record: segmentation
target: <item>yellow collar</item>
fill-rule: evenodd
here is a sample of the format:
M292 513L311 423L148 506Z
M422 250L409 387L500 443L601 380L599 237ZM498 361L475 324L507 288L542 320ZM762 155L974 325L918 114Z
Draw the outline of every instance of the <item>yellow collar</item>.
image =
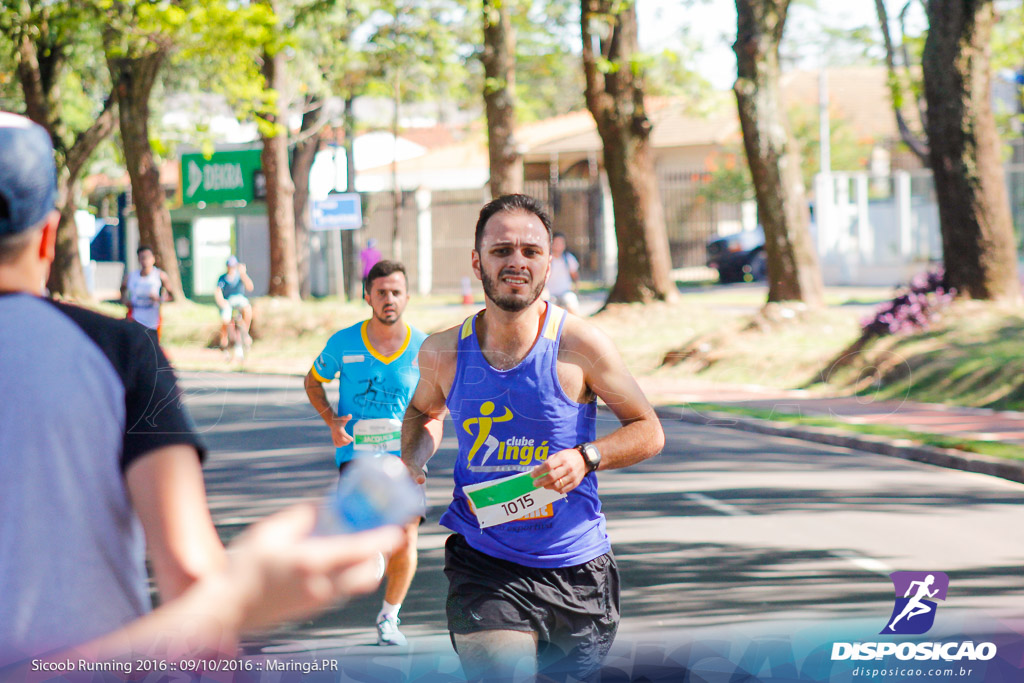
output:
M411 329L405 322L406 333L404 341L398 350L390 356L385 356L378 352L373 346L367 334L367 327L370 320L368 319L362 323L360 330L361 337L367 350L371 355L382 363L389 364L398 358L404 353L408 346L411 338Z

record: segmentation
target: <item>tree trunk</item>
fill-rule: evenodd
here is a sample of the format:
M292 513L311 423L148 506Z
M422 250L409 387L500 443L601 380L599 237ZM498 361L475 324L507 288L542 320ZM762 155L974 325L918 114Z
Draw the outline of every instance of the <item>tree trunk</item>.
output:
M51 116L51 95L49 88L53 86L52 80L48 83L44 82L43 67L40 61L40 52L39 47L28 34L22 36L18 48L16 72L24 95L27 117L45 127L52 133L51 127L53 122ZM44 52L50 50L53 46L45 43L42 47Z
M264 119L276 127L273 135L261 134L263 145L261 162L267 185L266 197L268 221L270 261L270 278L268 294L297 300L299 296L293 197L294 189L289 169L287 120L282 103L284 97L285 73L284 52L280 51L273 55L265 54L262 69L267 88L278 93L272 109L262 114Z
M342 258L344 262L344 295L348 300L355 301L360 298L361 287L359 283L361 276L361 264L356 252L354 230L344 230L341 235L342 239ZM354 154L355 122L354 107L354 96L348 95L345 101L344 130L344 146L346 154L346 192L351 193L356 193L356 170Z
M517 148L514 132L516 122L515 111L515 31L512 25L510 4L514 0L483 0L483 49L481 57L485 72L484 87L484 98L487 122L490 174L490 188L492 197L523 192L523 159Z
M296 243L296 263L300 296L304 299L309 298L311 289L310 278L310 225L309 202L309 183L312 166L321 144L323 125L320 115L323 108L322 103L318 98L308 101L303 114L299 140L295 144L291 169L291 176L295 190L294 199L294 216Z
M59 293L65 296L80 299L90 298L82 267L78 243L78 232L74 217L79 180L87 162L101 142L112 132L115 122L115 98L112 92L98 117L90 127L79 134L65 156L63 168L60 168L57 207L61 215L58 227L54 261L50 271L47 286L51 293Z
M667 236L650 141L651 125L646 113L642 78L633 67L632 59L637 51L637 23L634 3L617 0L582 0L583 61L586 80L586 99L603 143L605 165L611 190L618 252L618 273L606 303L672 300L678 295L672 278ZM600 67L602 58L614 66L610 69ZM594 51L599 38L600 54Z
M737 40L733 47L737 57L738 77L734 87L747 158L756 194L759 215L765 235L765 249L769 283L768 302L795 300L811 306L820 306L823 302L823 285L816 253L809 232L809 212L800 170L800 155L781 104L779 51L789 0L736 0L738 19Z
M171 292L176 299L184 298L165 193L160 183L159 171L150 143L148 124L150 113L149 98L159 72L167 56L166 52L161 50L136 58L108 57L108 65L118 101L119 125L127 169L130 177L133 201L137 217L140 243L150 246L154 252L157 266L167 273Z
M922 59L925 93L928 109L927 131L930 144L931 163L938 200L947 285L958 290L959 295L975 299L1020 301L1020 290L1017 273L1017 255L1001 157L1000 143L991 106L990 44L995 14L992 0L929 0L927 7L929 30Z
M75 201L78 181L86 163L101 141L110 134L114 123L113 96L108 97L103 109L91 126L79 134L70 149L66 147L61 119L61 101L58 80L64 64L64 50L62 46L48 41L50 35L45 29L35 36L23 35L18 42L16 73L21 86L26 106L26 115L47 130L51 137L55 151L58 170L58 192L56 207L61 215L55 248L55 259L50 270L47 287L51 293L79 299L89 298L78 247L78 233L74 218Z

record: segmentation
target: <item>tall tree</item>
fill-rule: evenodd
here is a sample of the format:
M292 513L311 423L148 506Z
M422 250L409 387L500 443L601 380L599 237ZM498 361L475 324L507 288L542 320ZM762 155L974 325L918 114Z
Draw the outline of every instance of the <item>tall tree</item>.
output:
M95 29L95 23L82 3L56 2L45 3L23 2L0 4L0 24L8 41L2 46L13 56L14 72L20 87L26 115L44 127L53 140L58 170L58 194L56 207L60 214L54 262L46 285L52 293L82 299L89 297L80 258L75 214L79 182L87 164L98 146L112 131L116 118L114 100L102 78L95 78L98 47L89 37L89 29ZM66 91L66 82L71 72L77 72L82 94ZM70 117L84 122L79 126L73 125L64 112L68 107L81 109L81 115Z
M157 264L168 276L169 289L175 298L183 298L181 279L173 242L170 219L164 191L160 183L159 168L150 140L150 97L161 70L166 63L174 46L170 32L157 30L157 24L177 17L157 17L148 13L148 4L141 17L137 3L114 0L108 10L113 20L104 25L103 39L108 69L118 103L120 137L130 180L140 242L153 248ZM141 29L136 33L129 32L132 26Z
M173 2L153 2L149 0L106 0L96 3L103 26L103 45L113 89L118 102L119 126L141 240L153 248L159 266L168 274L175 298L183 295L165 193L160 184L158 159L151 143L151 97L166 65L198 61L209 76L203 85L233 93L256 81L255 60L238 56L252 54L257 47L268 43L267 32L274 23L274 16L261 5L240 5L232 0L177 0Z
M905 32L901 31L904 41L899 47L899 52L892 38L889 26L889 18L884 0L875 0L876 12L882 33L890 94L897 126L901 139L923 164L928 164L930 152L926 140L912 129L904 113L904 94L908 88L905 83L910 61L905 41L906 37ZM923 98L915 97L919 117L922 123L928 119ZM900 14L901 27L905 26L905 16L912 4L908 2Z
M1002 164L1000 144L991 104L990 44L996 16L993 0L929 0L926 6L929 28L922 58L930 158L937 193L947 286L954 287L964 297L1018 302L1021 296L1017 272L1017 253Z
M809 232L809 213L800 168L801 157L781 102L779 49L790 0L735 0L738 18L738 30L734 49L737 59L738 76L734 86L745 149L757 200L759 217L764 230L769 285L768 302L793 300L801 301L810 306L820 306L823 301L823 283L816 253Z
M515 0L482 0L483 29L483 48L481 55L485 78L483 86L488 137L491 194L495 197L507 194L523 192L523 159L516 142L514 134L516 123L515 101L516 65L515 31L512 24L512 5Z
M295 191L289 164L288 135L288 79L284 45L276 38L265 47L262 63L262 72L269 95L266 106L259 114L260 122L259 130L262 142L261 164L266 182L266 198L268 223L270 266L269 295L294 299L299 299L299 280L296 259L296 240L293 196ZM278 14L277 0L263 0L272 13Z
M634 2L619 0L582 0L581 20L587 105L595 120L603 145L604 160L612 196L618 255L618 274L608 297L608 303L675 299L677 291L671 276L671 265L663 211L659 193L650 138L652 128L644 101L643 61L638 53L636 12Z
M291 177L294 188L293 206L296 248L296 263L300 297L309 298L311 289L310 274L310 236L309 185L313 163L322 143L324 128L322 114L324 110L323 101L316 95L307 95L304 102L301 125L298 138L294 141L291 168Z

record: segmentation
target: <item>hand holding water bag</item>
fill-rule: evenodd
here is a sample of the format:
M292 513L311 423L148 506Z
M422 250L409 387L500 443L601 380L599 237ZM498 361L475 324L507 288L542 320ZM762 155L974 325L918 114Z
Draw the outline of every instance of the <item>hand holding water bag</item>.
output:
M387 525L404 525L424 514L423 495L422 490L410 477L407 469L399 458L389 455L377 457L358 457L345 469L334 492L328 497L317 523L316 533L323 535L359 532Z

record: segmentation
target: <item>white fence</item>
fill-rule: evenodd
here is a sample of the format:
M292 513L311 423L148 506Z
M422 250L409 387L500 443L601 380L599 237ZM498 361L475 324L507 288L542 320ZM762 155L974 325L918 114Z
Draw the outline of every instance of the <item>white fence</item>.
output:
M885 176L876 176L865 173L841 173L819 174L815 181L815 220L813 228L825 282L831 285L893 285L905 283L915 274L942 260L942 248L937 205L931 171L899 172ZM1024 164L1006 166L1007 183L1018 240L1024 225Z

